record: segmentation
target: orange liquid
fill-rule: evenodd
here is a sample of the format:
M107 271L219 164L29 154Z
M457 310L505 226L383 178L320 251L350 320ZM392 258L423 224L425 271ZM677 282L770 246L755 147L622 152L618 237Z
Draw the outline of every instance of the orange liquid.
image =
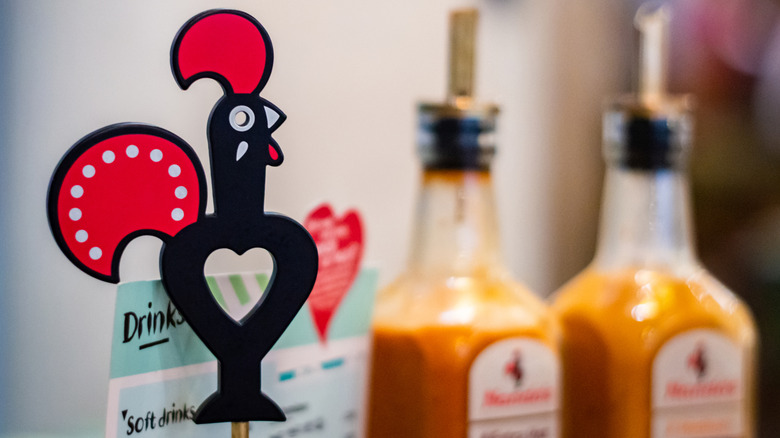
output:
M548 345L557 354L557 333L542 303L526 291L511 283L478 277L436 282L401 280L380 295L373 331L373 356L369 406L368 438L466 438L468 429L468 378L472 362L483 349L494 342L510 337L532 338Z
M651 426L651 381L653 361L660 347L669 339L690 329L707 328L716 330L739 346L744 353L744 361L747 396L743 414L748 428L743 437L753 437L753 407L755 352L756 337L753 322L748 310L732 295L705 273L697 275L686 281L656 272L630 270L608 275L588 269L573 280L560 291L553 308L560 318L563 331L562 357L563 363L563 389L562 423L563 437L649 438Z

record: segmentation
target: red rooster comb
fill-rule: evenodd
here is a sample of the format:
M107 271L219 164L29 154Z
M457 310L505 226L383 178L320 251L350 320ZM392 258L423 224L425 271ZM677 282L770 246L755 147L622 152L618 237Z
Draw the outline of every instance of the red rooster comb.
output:
M273 51L270 38L260 23L251 16L243 12L234 10L212 10L201 13L189 20L180 30L173 43L171 55L171 63L176 80L182 89L186 89L195 81L201 78L210 78L219 82L226 93L242 94L257 93L264 87L271 73L273 61Z

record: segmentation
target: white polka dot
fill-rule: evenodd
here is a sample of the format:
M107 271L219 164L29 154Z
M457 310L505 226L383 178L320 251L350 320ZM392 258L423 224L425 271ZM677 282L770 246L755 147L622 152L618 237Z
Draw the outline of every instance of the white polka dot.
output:
M81 219L82 215L82 211L78 208L72 208L69 212L69 218L74 221L77 221Z
M171 177L178 177L181 173L181 169L179 165L174 164L169 167L168 172Z
M77 198L77 199L82 197L84 193L83 187L79 185L74 185L71 189L70 194L71 192L72 197Z
M94 260L99 260L102 256L102 251L99 247L94 247L90 249L89 254L90 258Z
M126 149L126 155L131 158L133 158L137 157L139 153L139 148L135 145L129 145Z
M178 221L182 220L184 216L184 211L180 208L176 208L172 210L171 215L172 219L176 221Z
M81 243L85 242L88 238L88 233L84 230L78 230L75 235L76 240Z
M151 151L150 156L151 160L155 162L160 162L163 156L162 152L158 149L155 149Z
M179 199L185 199L188 193L187 190L184 186L180 186L175 189L175 196Z
M82 174L87 178L92 178L95 174L95 168L91 165L85 165L82 170Z
M102 158L105 163L112 163L115 159L115 155L113 151L107 150L102 154Z

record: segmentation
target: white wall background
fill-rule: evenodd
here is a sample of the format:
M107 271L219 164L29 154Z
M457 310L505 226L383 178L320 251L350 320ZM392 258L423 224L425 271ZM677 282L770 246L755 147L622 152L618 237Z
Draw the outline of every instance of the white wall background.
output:
M447 12L454 7L476 6L481 9L478 94L502 105L498 158L494 169L506 259L515 275L544 296L588 262L592 251L600 181L599 123L602 98L625 88L628 76L624 56L631 15L620 0L500 0L288 1L8 0L0 3L0 84L0 132L4 155L0 165L0 231L0 279L0 432L47 432L77 436L103 430L115 286L92 279L68 263L51 237L44 212L48 180L61 155L80 137L104 125L124 121L142 121L162 126L184 137L207 162L206 119L221 90L214 81L200 81L185 93L177 87L169 70L169 48L176 31L192 15L213 7L240 8L256 16L271 34L276 55L273 75L262 94L286 112L289 118L274 135L286 154L283 167L269 169L266 207L300 219L317 203L327 199L340 211L353 206L362 210L368 230L366 258L383 267L381 282L386 283L404 267L419 168L414 153L415 101L442 99L445 87ZM120 266L124 281L157 277L158 243L150 237L131 244ZM234 269L218 260L215 270Z

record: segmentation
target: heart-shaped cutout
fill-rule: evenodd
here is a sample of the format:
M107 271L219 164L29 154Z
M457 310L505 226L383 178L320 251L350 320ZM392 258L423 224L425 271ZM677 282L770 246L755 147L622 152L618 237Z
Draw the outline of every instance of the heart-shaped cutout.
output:
M313 289L307 302L321 342L325 343L329 325L341 302L353 283L360 268L363 250L363 233L360 215L354 210L347 211L341 218L336 218L329 204L323 204L311 212L306 218L304 225L317 245L319 265L317 278Z
M261 248L253 248L240 256L231 250L223 248L211 253L208 258L204 270L207 282L215 300L229 317L239 323L256 308L268 289L268 285L274 268L273 259L269 252ZM243 272L239 274L213 274L218 272Z

